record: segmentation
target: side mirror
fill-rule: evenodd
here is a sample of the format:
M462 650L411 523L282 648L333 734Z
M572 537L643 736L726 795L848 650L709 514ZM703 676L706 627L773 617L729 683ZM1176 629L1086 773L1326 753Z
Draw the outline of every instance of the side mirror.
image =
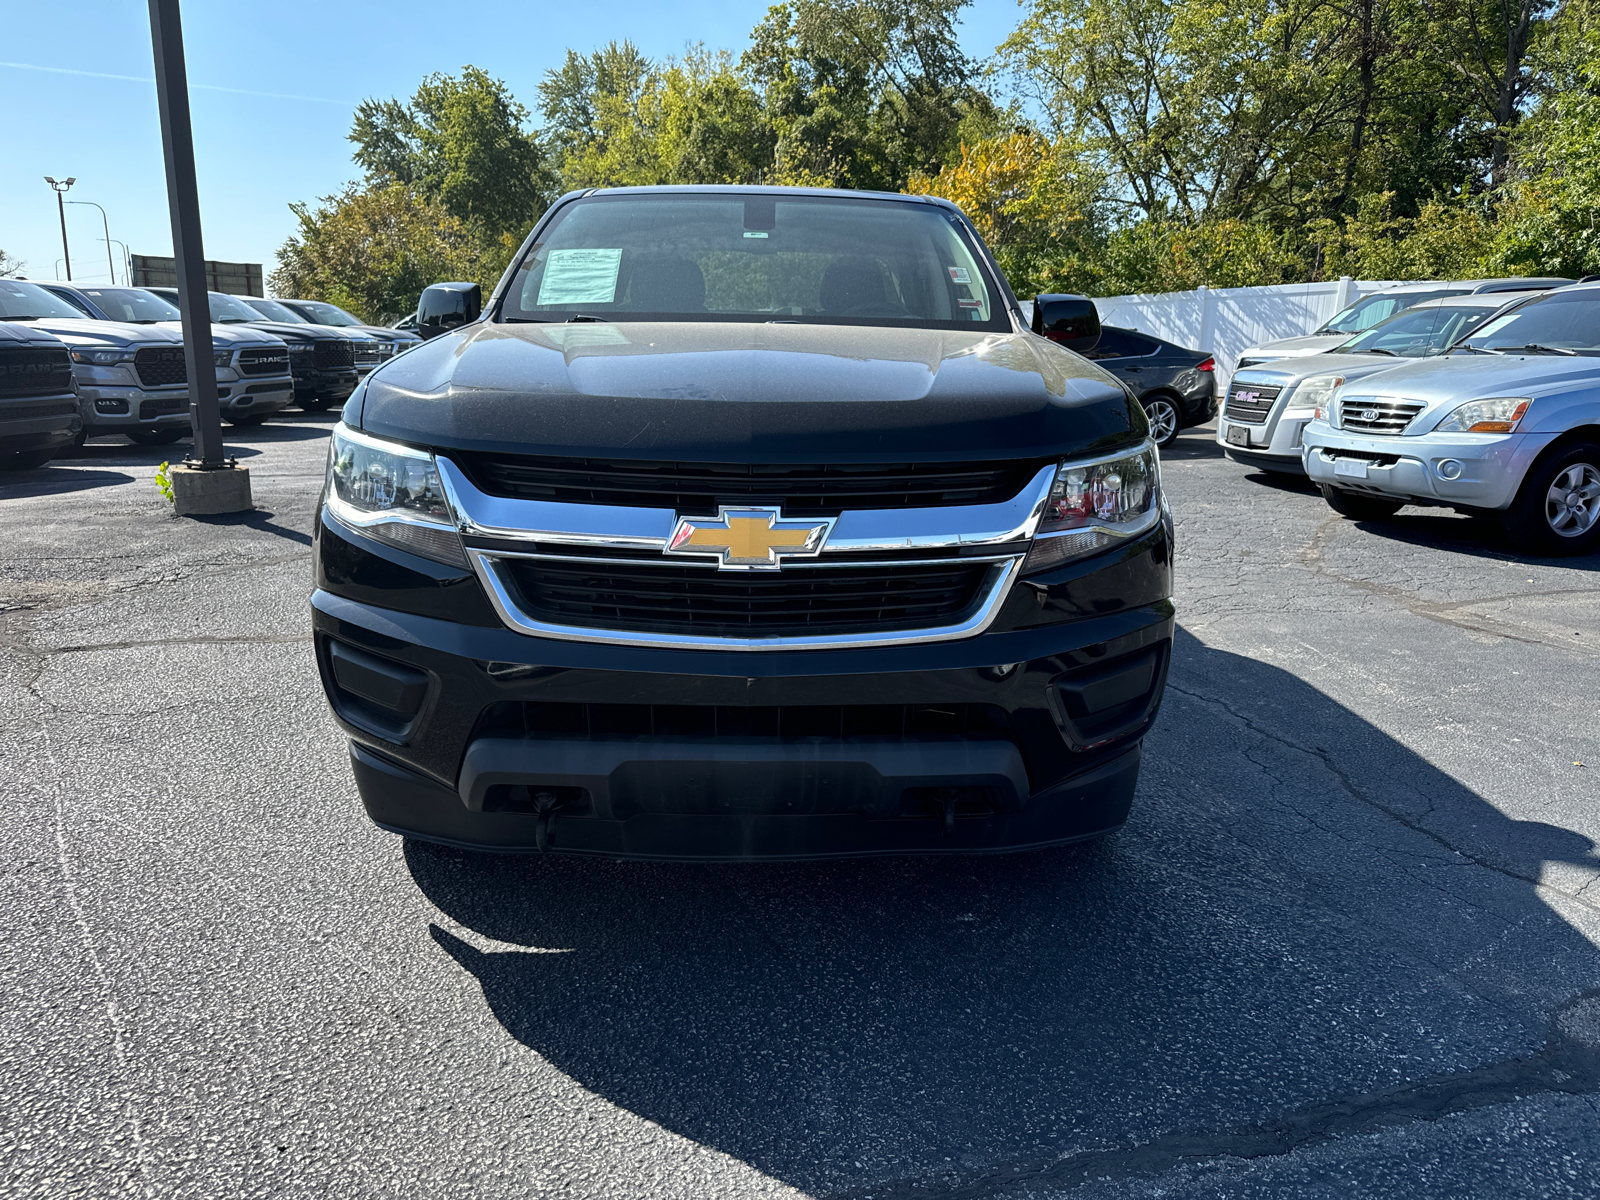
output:
M482 306L481 287L476 283L451 282L431 285L424 290L419 299L415 320L417 332L425 338L431 338L477 320L481 313Z
M1033 331L1076 352L1086 352L1096 347L1101 335L1101 326L1097 311L1092 300L1082 296L1061 294L1040 294L1034 300Z

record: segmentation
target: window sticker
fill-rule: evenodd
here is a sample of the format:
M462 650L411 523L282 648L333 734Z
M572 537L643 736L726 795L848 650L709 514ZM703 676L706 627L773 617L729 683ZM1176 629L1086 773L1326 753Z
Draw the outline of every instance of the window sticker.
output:
M970 272L965 267L953 266L948 268L948 272L952 282L959 284L971 284Z
M957 300L958 307L977 309L982 307L982 301L975 299L969 299L961 298Z
M614 302L622 249L595 249L568 249L552 251L545 266L537 301L537 305L586 304L601 304Z

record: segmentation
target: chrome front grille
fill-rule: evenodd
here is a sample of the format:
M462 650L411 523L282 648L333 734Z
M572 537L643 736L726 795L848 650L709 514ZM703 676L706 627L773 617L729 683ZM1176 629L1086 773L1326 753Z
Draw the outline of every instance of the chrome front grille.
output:
M1282 391L1281 387L1246 383L1240 383L1231 387L1225 407L1225 415L1229 420L1252 424L1260 424L1265 422L1276 400Z
M279 347L265 347L247 348L239 352L237 363L240 373L250 376L289 374L289 352L286 346Z
M1353 396L1340 399L1340 427L1346 431L1385 435L1399 435L1426 406L1421 402L1386 398Z
M357 366L377 365L382 359L381 349L378 344L369 342L354 343L354 361Z

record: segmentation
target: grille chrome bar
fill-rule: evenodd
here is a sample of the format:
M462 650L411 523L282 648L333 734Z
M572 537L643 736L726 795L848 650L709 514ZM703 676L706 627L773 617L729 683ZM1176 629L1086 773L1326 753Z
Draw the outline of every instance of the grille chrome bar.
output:
M934 627L826 634L740 637L662 632L639 632L563 624L542 620L522 610L503 566L507 561L535 556L485 551L469 547L467 553L498 614L509 627L528 635L563 640L638 647L740 651L780 651L867 648L954 640L979 635L993 623L1024 559L1020 554L990 566L974 605L956 619ZM892 562L854 566L876 565L890 572L901 564Z
M1340 428L1348 431L1382 435L1399 435L1426 407L1426 403L1383 397L1348 396L1340 399Z
M441 479L464 536L509 541L659 551L665 548L678 517L673 509L638 508L503 498L482 493L456 464L442 454L436 459ZM920 509L849 510L840 515L821 553L874 552L911 552L952 547L1000 546L1033 536L1042 514L1056 470L1054 463L1040 469L1016 497L998 504Z

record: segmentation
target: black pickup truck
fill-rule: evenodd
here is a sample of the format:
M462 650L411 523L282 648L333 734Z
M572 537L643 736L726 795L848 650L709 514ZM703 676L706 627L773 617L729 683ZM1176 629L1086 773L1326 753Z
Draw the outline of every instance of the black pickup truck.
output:
M481 313L373 372L348 400L336 431L315 539L314 640L327 698L347 735L357 786L372 820L400 834L469 847L692 859L1014 850L1100 836L1127 819L1146 733L1162 696L1172 639L1172 529L1146 416L1124 385L1069 347L1092 348L1099 323L1086 300L1040 297L1031 331L994 260L956 207L925 197L771 188L676 187L577 192L556 203L534 229Z

